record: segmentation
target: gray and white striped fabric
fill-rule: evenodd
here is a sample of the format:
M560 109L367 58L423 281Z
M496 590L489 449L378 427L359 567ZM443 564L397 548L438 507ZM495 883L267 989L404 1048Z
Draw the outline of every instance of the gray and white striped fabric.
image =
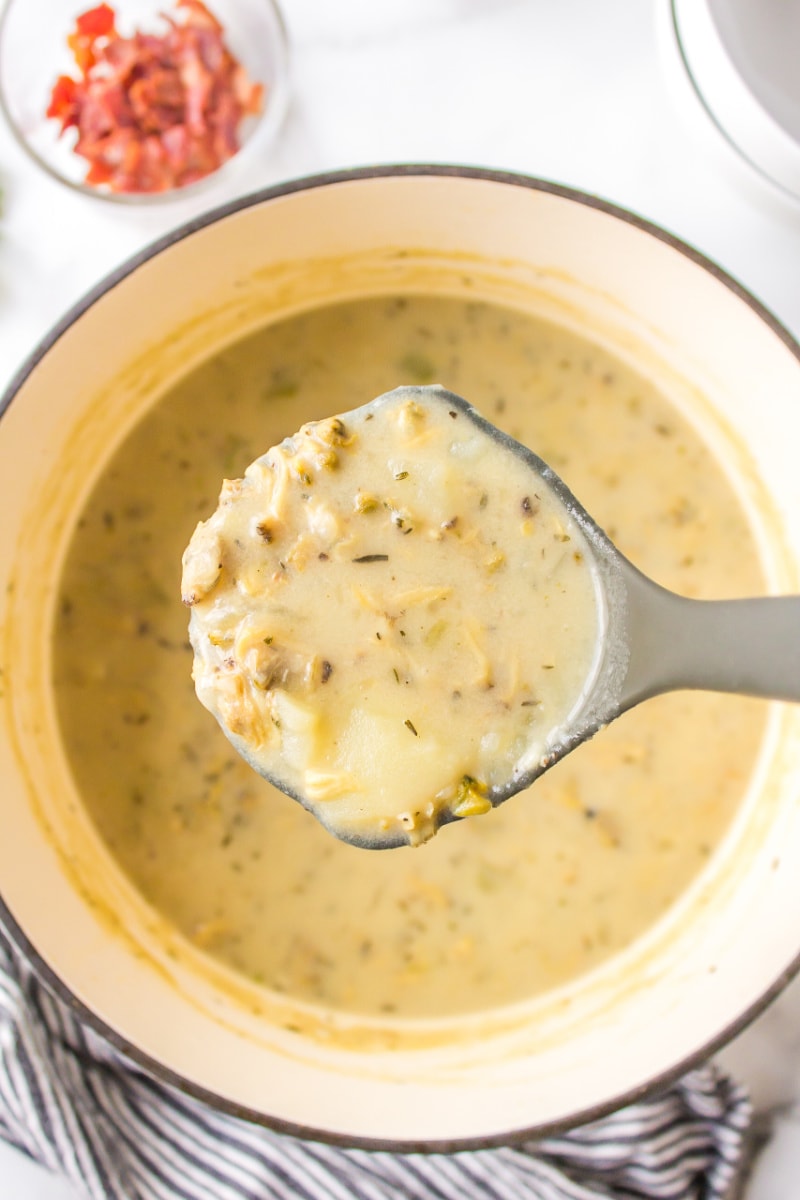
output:
M41 985L0 932L0 1136L53 1171L63 1173L91 1200L392 1200L594 1200L616 1197L668 1200L731 1200L739 1194L751 1114L746 1093L711 1066L696 1070L658 1098L643 1102L562 1136L519 1147L441 1155L414 1155L339 1149L282 1136L219 1113L146 1075L76 1020L68 1008Z

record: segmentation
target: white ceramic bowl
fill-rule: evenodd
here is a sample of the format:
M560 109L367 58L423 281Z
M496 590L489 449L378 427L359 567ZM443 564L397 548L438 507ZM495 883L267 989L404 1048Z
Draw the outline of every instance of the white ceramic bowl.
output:
M800 200L800 75L796 68L797 37L800 32L800 4L783 0L662 0L656 11L659 43L666 72L676 100L696 133L706 132L708 146L743 179L749 174L779 193L795 201Z
M208 966L146 907L100 845L74 791L59 738L50 682L50 636L57 576L74 521L104 461L159 391L192 362L266 321L330 300L404 289L465 293L512 304L583 330L657 380L716 447L750 512L772 591L800 591L800 486L795 457L800 395L800 350L755 300L699 255L648 223L590 197L523 177L452 168L401 167L359 171L296 182L237 202L169 236L110 277L69 314L24 367L5 398L0 423L0 622L4 686L0 740L0 886L3 922L46 980L131 1057L210 1102L279 1128L351 1144L432 1148L498 1143L596 1116L672 1078L735 1033L794 972L800 947L800 708L774 706L757 774L734 827L691 891L647 936L600 968L558 992L498 1013L407 1026L305 1011Z

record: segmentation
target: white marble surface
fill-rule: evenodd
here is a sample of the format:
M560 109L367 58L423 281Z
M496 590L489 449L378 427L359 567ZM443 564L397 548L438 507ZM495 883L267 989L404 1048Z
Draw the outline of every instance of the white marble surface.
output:
M800 337L800 208L747 172L690 100L659 37L668 0L338 0L283 0L293 42L293 101L281 138L267 158L199 196L148 209L128 209L74 195L37 171L0 125L0 177L4 198L0 229L0 386L4 385L47 328L82 293L127 256L187 218L238 193L296 176L339 167L394 161L456 162L523 171L592 191L660 223L716 260L756 294ZM794 986L721 1057L751 1087L760 1111L778 1110L774 1137L760 1157L748 1190L748 1200L794 1200L800 1175L800 984ZM0 1196L15 1200L78 1200L72 1190L0 1143ZM215 0L223 20L226 0Z

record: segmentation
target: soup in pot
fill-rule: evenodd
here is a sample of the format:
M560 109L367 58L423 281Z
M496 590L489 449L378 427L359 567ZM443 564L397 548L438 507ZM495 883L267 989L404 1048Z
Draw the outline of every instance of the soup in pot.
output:
M522 1001L565 983L622 949L657 920L696 876L728 827L747 786L764 732L764 707L758 700L690 693L660 697L629 713L563 761L532 787L484 816L448 826L425 846L374 853L338 842L295 802L272 788L242 762L194 693L180 577L181 554L196 524L214 508L221 477L238 477L257 455L300 426L363 402L398 385L437 382L461 395L552 465L625 554L657 581L689 596L726 597L764 590L754 538L732 486L702 439L659 391L607 352L573 333L513 310L443 296L376 297L326 307L273 324L214 356L165 393L122 444L100 476L73 536L61 583L53 653L60 727L77 786L103 840L146 899L196 945L254 981L289 997L335 1010L405 1017L449 1016Z

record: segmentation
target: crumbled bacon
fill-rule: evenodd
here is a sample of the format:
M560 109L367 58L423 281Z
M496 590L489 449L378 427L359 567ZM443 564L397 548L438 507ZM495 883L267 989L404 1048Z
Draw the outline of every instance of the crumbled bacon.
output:
M114 9L104 3L80 15L68 40L78 68L78 77L60 75L53 88L46 116L60 121L62 134L70 128L78 130L74 151L88 162L86 182L114 192L141 193L160 192L186 186L215 171L240 148L239 131L244 118L261 110L264 86L253 82L225 44L223 26L200 0L177 0L175 16L163 15L168 27L163 34L136 32L127 38L118 34Z

